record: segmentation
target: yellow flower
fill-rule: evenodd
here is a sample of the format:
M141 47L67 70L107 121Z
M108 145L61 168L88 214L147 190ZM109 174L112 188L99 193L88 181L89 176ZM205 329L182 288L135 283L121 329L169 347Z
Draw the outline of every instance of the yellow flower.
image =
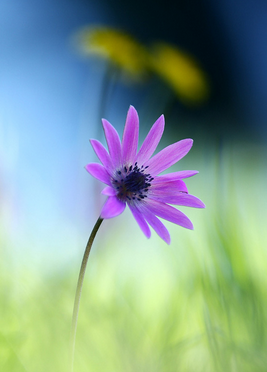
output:
M124 71L129 75L137 77L139 75L145 74L147 69L147 53L144 47L135 40L134 38L122 31L106 27L84 27L77 35L78 44L82 52L86 55L95 55L109 60Z
M183 102L189 104L197 104L201 103L207 99L209 95L209 84L204 72L200 68L194 59L190 56L176 48L165 43L157 43L153 45L150 61L152 70L155 72L168 83Z

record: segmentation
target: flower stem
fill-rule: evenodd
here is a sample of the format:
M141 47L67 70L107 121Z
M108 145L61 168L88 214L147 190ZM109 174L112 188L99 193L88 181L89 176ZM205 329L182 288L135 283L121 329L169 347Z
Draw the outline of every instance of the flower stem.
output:
M100 92L100 98L98 112L98 122L101 123L102 118L106 116L106 112L110 98L111 97L113 96L113 92L116 86L117 81L119 76L119 71L114 64L108 62L106 68L106 70L103 77L102 84ZM98 125L97 135L97 139L101 141L103 134L102 125Z
M75 341L76 337L77 326L79 307L80 302L83 283L86 268L89 256L94 239L99 228L103 220L101 217L99 217L92 231L87 243L83 258L81 265L78 281L76 291L74 304L72 320L71 335L70 343L71 351L70 349L71 355L71 372L73 372L74 362Z

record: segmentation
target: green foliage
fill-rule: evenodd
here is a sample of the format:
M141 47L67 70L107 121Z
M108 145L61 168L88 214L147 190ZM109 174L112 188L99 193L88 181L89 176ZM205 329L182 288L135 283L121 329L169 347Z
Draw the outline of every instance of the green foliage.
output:
M243 160L241 152L230 153L227 149L228 157L224 157L220 165L199 159L200 174L196 185L189 180L189 189L207 203L206 211L190 210L190 216L196 225L194 233L169 224L173 243L168 247L154 235L147 241L132 220L123 217L106 223L89 260L81 303L78 325L75 360L75 371L114 372L237 372L267 372L267 325L266 232L262 227L266 225L267 217L262 205L264 201L259 195L264 183L261 166L257 167ZM16 268L11 265L4 251L1 258L0 323L0 370L7 372L26 372L68 371L68 344L75 287L79 268L78 260L69 268L56 268L51 272L34 272L24 267ZM259 193L251 197L256 185ZM217 172L220 167L224 172Z

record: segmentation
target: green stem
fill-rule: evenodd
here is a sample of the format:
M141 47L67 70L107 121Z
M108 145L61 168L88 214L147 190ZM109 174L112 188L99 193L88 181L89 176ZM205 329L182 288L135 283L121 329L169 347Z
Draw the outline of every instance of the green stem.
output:
M106 70L103 77L102 84L100 92L100 98L98 112L98 123L101 123L102 118L105 117L109 101L113 94L119 74L119 69L113 64L107 61L107 65ZM102 127L101 125L98 125L97 136L97 140L101 140L103 134Z
M73 372L74 362L75 343L77 327L78 315L82 289L84 277L89 256L94 239L99 228L103 220L101 217L99 217L92 231L87 243L83 258L81 265L78 281L76 291L74 304L72 320L71 335L70 344L71 348L70 353L71 351L71 372Z

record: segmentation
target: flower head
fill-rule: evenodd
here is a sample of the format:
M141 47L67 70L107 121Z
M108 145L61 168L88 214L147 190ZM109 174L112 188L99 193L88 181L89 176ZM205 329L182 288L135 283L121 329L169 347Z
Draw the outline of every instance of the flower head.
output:
M101 218L111 218L117 216L123 212L127 204L145 236L149 238L151 234L149 224L164 241L170 244L170 235L167 229L158 218L159 217L189 229L193 229L193 225L186 215L169 204L201 208L205 207L202 201L189 193L183 179L195 175L198 171L180 171L162 175L158 175L177 162L188 153L194 142L190 139L185 139L168 146L152 157L162 136L164 128L164 119L163 115L154 123L138 152L139 117L136 110L131 105L127 115L122 141L114 127L106 119L102 120L109 152L105 148L99 141L91 139L91 144L102 165L98 163L90 163L84 168L93 176L107 185L102 192L108 198L101 212Z
M77 42L84 54L91 55L95 55L108 60L131 76L137 77L146 73L147 63L146 64L147 54L144 47L128 34L122 31L111 28L97 26L99 27L85 27L77 33Z
M152 55L150 59L150 66L159 76L169 84L180 99L187 104L197 104L201 103L207 99L209 95L209 86L207 78L195 60L190 56L177 48L163 42L161 43L154 43L152 50Z

